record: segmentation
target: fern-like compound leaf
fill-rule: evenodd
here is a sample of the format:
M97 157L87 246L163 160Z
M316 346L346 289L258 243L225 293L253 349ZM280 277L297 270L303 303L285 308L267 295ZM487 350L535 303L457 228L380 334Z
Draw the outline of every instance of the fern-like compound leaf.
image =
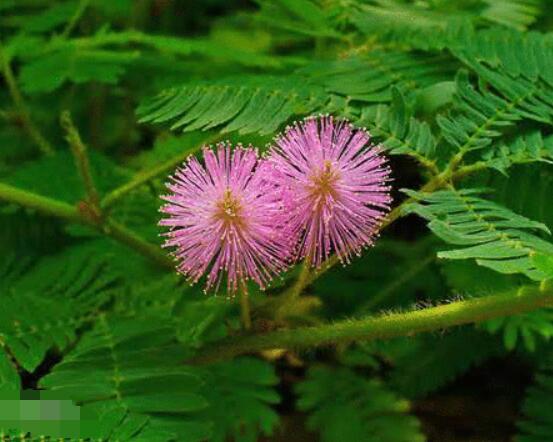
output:
M543 137L541 132L537 131L529 134L518 137L510 143L503 143L495 148L485 151L482 157L487 167L494 168L502 173L506 174L508 169L514 165L538 162L553 164L553 136L549 136Z
M297 71L300 75L305 75L311 82L322 85L328 92L338 94L345 97L350 101L377 102L390 101L392 97L392 86L404 92L431 85L435 83L449 79L457 66L454 59L449 56L413 54L399 51L385 51L373 50L369 55L361 56L354 56L334 61L326 61L313 62Z
M273 368L269 363L251 358L239 358L232 361L216 364L203 370L202 375L204 382L201 392L207 400L210 405L199 415L214 423L213 432L210 440L214 442L225 442L229 437L238 442L256 442L261 434L268 436L272 435L275 428L279 421L279 417L271 406L280 402L280 397L274 388L278 381Z
M77 345L51 373L42 379L41 386L71 399L81 406L101 402L133 419L146 419L151 429L171 433L180 440L204 440L209 425L192 417L194 413L206 407L208 403L200 393L201 378L194 370L181 364L182 346L176 342L173 328L163 323L163 317L153 314L149 317L125 318L101 314L92 330L83 336ZM197 439L190 438L190 427L196 428Z
M542 281L546 277L535 265L532 258L537 252L553 256L553 245L537 236L534 232L550 232L545 225L517 214L502 206L477 196L481 191L473 189L456 190L452 189L431 193L422 193L410 191L405 192L417 201L406 207L406 213L415 213L429 221L428 226L435 234L447 243L462 247L455 249L439 252L438 257L446 259L475 259L478 264L506 274L521 273L534 280Z
M519 431L515 439L518 442L540 442L553 439L553 411L549 405L553 397L553 373L551 369L551 356L546 356L543 360L542 368L538 373L532 386L527 390L525 399L522 406L522 413L524 417L516 423Z
M309 370L307 379L296 386L299 397L298 408L309 413L308 424L309 429L320 431L322 442L333 442L339 440L350 441L416 442L426 440L421 433L418 420L409 414L409 402L396 396L376 380L366 379L348 368L315 367Z
M163 92L156 98L142 105L138 110L142 122L151 122L155 123L172 122L171 129L189 131L197 129L208 129L223 125L223 132L237 131L243 134L257 132L264 134L273 132L284 122L295 114L308 114L320 108L328 100L324 90L319 86L307 84L303 78L258 77L242 77L214 83L188 85Z
M367 125L372 135L377 137L381 145L392 154L405 154L413 157L424 165L432 165L435 159L436 141L429 125L414 118L412 110L406 105L404 97L395 87L392 91L392 102L389 106L383 104L365 108L360 119L360 123Z
M524 33L503 28L484 29L476 31L471 27L462 34L449 38L447 45L453 54L470 67L481 65L500 70L515 78L522 77L535 82L539 77L552 86L553 82L553 40L550 35L538 33L533 31Z
M540 0L484 0L486 6L481 14L482 18L494 23L521 30L525 29L535 21L540 14L542 5Z
M504 353L497 338L467 327L452 331L443 335L422 335L410 338L400 338L386 342L371 344L367 344L374 354L378 355L393 365L389 375L389 383L398 392L410 399L419 399L448 385L470 369L490 358ZM465 351L468 345L472 351Z
M107 300L111 286L115 283L117 276L107 268L103 260L81 254L78 248L56 256L43 260L31 270L27 271L0 294L2 305L0 312L0 341L10 352L24 369L32 372L42 361L48 350L55 348L62 350L75 340L77 330L93 316L95 309Z
M475 88L469 81L468 73L462 70L457 77L457 87L454 99L455 106L447 116L438 115L437 120L444 138L452 146L454 152L466 153L475 150L481 150L490 146L495 138L502 136L504 130L509 127L524 119L529 119L545 123L551 123L553 115L553 89L542 82L533 82L520 79L516 81L504 74L484 67L478 67L480 78L490 82L495 88Z

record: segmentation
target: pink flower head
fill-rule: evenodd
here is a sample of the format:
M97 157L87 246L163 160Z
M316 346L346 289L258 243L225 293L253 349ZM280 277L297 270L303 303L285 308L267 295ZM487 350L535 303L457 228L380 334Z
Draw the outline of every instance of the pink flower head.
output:
M268 159L273 168L275 181L287 197L288 228L299 238L298 255L318 268L334 249L341 262L349 262L353 254L359 255L362 248L372 244L382 221L389 210L391 199L389 192L390 170L379 148L370 144L370 135L364 130L356 129L345 120L336 120L331 116L310 117L288 129L275 140L276 145L271 149Z
M202 275L207 274L206 290L214 288L216 292L225 276L228 293L233 294L250 278L264 289L272 277L285 268L292 246L288 237L279 226L284 226L282 204L274 185L264 179L266 169L260 161L256 150L239 146L232 151L230 143L220 143L215 150L206 147L203 151L205 167L194 157L189 158L186 164L175 172L167 186L172 194L162 197L167 203L160 210L170 216L160 221L160 225L170 227L164 247L176 247L173 255L179 262L177 270L196 283Z

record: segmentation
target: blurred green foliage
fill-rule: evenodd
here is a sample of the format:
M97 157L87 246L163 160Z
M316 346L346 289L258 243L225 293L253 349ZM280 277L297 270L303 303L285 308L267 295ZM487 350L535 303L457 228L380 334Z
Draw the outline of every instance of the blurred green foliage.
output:
M553 17L548 0L210 0L200 2L157 0L3 0L0 4L0 182L74 207L91 223L72 224L0 197L0 393L39 388L64 395L95 416L97 426L81 437L114 441L252 441L279 436L281 417L297 412L306 413L306 426L324 441L425 441L425 429L413 412L413 402L442 391L473 367L507 355L527 364L537 381L523 400L516 441L543 442L553 436L553 416L550 411L553 317L550 308L484 322L445 332L376 342L334 346L322 352L271 351L204 366L185 363L197 350L240 332L238 305L223 297L207 297L149 259L160 242L157 211L167 174L204 144L226 139L265 148L277 132L295 119L315 113L331 113L368 128L392 159L396 205L401 204L401 219L384 232L381 240L348 268L333 268L314 281L285 313L271 304L298 274L293 268L265 294L252 292L254 328L259 332L426 306L537 287L553 277L553 210L549 200L553 190ZM88 167L101 200L97 208L87 195L58 117L68 109L87 149ZM0 429L17 441L27 429ZM115 232L103 224L107 220L128 230Z

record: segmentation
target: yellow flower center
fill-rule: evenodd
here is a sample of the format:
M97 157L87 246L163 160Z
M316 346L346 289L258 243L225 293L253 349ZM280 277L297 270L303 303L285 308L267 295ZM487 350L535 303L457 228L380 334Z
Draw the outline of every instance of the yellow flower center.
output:
M310 191L312 196L318 201L319 206L323 204L328 196L335 198L337 197L336 188L336 184L340 177L339 173L332 167L332 161L326 160L322 169L313 175L311 179Z
M241 216L242 207L238 198L235 197L230 189L227 188L224 193L223 198L218 202L217 207L216 217L221 220L227 225L232 223L236 225L242 222Z

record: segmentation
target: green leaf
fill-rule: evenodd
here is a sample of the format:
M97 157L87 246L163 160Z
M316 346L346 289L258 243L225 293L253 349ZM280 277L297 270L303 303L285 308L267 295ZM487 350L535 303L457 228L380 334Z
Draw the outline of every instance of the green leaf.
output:
M276 27L288 31L311 36L334 37L338 35L331 25L324 12L316 3L310 0L278 0L274 1L264 0L256 0L256 3L260 4L261 10L257 17L258 20L272 27Z
M461 20L458 15L430 9L424 5L393 0L387 1L380 1L376 0L360 4L355 14L351 14L351 20L361 33L371 36L375 35L385 41L392 41L409 42L413 40L421 44L425 44L424 48L431 47L446 29L456 24ZM425 38L416 38L417 34Z
M92 317L95 310L107 300L111 288L116 281L117 275L107 269L105 261L76 249L71 249L58 255L43 259L32 269L22 274L20 278L10 284L9 289L0 293L0 298L3 306L0 312L0 340L10 351L21 366L28 371L33 371L42 361L47 351L53 348L62 350L75 341L78 329Z
M348 58L331 61L327 60L314 62L296 71L310 78L312 82L323 85L329 92L340 94L351 100L355 100L367 102L376 102L389 101L393 96L391 92L392 86L404 92L431 85L437 82L449 79L454 71L451 63L446 63L444 56L413 54L397 51L386 51L374 50L365 56L353 56Z
M523 403L522 408L523 417L517 422L519 432L515 439L518 442L541 442L553 438L553 411L549 405L553 397L552 391L553 383L553 379L551 369L551 359L549 355L543 358L542 368L538 373L532 386L526 392L526 396Z
M543 83L527 81L522 79L516 81L504 74L480 66L477 71L481 79L488 81L493 85L494 89L481 87L479 91L470 83L467 71L461 70L456 79L457 88L454 98L454 107L448 116L439 115L436 120L441 129L443 137L452 146L454 151L464 154L471 151L487 148L495 138L502 136L505 129L516 124L519 120L528 119L550 124L553 113L553 89Z
M551 308L517 314L485 321L477 327L502 337L504 347L510 351L519 347L531 352L535 351L537 344L547 342L553 334L553 317ZM454 293L471 296L483 296L512 291L514 287L518 290L524 290L525 279L520 275L508 275L497 273L485 267L478 266L474 261L447 261L443 267L443 271ZM537 264L536 268L546 274ZM535 264L536 255L531 258Z
M408 414L410 407L409 403L387 390L382 384L375 380L366 379L348 368L315 367L310 369L306 379L297 385L296 391L299 396L298 409L309 413L307 424L309 429L320 431L322 442L333 442L338 440L353 441L413 442L426 440L421 433L418 420Z
M213 298L198 300L189 300L178 308L175 314L178 325L178 337L180 341L191 347L198 348L205 344L225 337L228 333L228 327L227 322L232 305L229 305L228 301L213 297Z
M503 342L506 349L510 351L515 349L521 341L526 350L532 352L536 350L536 340L548 341L553 335L553 311L550 309L544 309L517 315L485 321L481 326L494 334L503 330Z
M83 335L76 347L55 367L53 371L41 380L41 386L83 405L102 402L107 407L116 408L133 420L148 417L148 424L153 430L182 435L183 440L204 440L206 424L194 418L193 414L207 407L208 403L200 392L202 380L197 371L182 364L182 346L176 342L173 328L164 324L164 315L153 314L134 317L99 315L93 329ZM194 433L202 436L193 439L185 432L195 427Z
M409 398L414 399L422 398L446 386L473 367L477 366L489 358L500 355L504 352L496 338L470 328L463 328L441 335L424 335L408 338L400 338L385 342L368 345L374 355L387 361L392 367L389 377L390 384L397 391ZM465 350L470 347L470 351Z
M530 232L539 231L549 233L547 226L519 215L495 203L483 199L477 196L482 190L468 189L455 190L451 189L428 194L410 191L405 192L418 202L406 206L406 213L415 213L429 221L428 227L439 237L447 243L464 247L437 253L438 257L446 259L475 259L478 264L504 274L521 273L534 280L541 281L546 277L533 263L532 256L536 253L553 254L553 245Z
M37 14L30 14L26 18L22 27L22 31L30 33L42 33L50 31L67 22L72 17L76 10L78 5L78 1L65 1L61 3L54 4L41 12Z
M553 255L537 254L532 257L533 263L539 271L543 273L547 279L553 278Z
M392 91L392 102L389 106L381 105L365 108L360 118L360 122L369 126L371 133L379 139L381 145L392 154L404 154L414 157L422 164L433 167L435 159L436 141L428 124L414 119L412 109L408 107L402 94L395 87Z
M485 0L486 6L480 15L490 22L517 29L524 30L533 23L540 14L542 3L540 0Z
M502 173L506 174L508 169L514 165L538 162L553 164L553 136L548 136L544 138L540 132L531 132L530 134L517 137L515 140L507 144L504 143L497 147L483 153L483 160L487 167L494 168Z
M257 132L264 134L273 132L293 115L310 113L321 107L327 101L327 96L321 87L304 83L303 79L290 77L284 78L261 76L250 77L244 76L239 78L232 78L212 83L191 84L162 92L158 97L143 104L138 110L141 122L150 122L155 123L172 122L171 130L191 131L198 129L205 130L224 125L222 132L238 131L242 134Z
M207 143L209 138L213 136L213 134L199 131L195 131L176 136L170 133L163 133L154 141L153 148L142 152L132 158L132 165L140 169L145 170L157 166L162 163L178 157L185 159L187 154L192 155L198 151L202 145Z
M5 349L0 348L0 398L8 392L13 392L11 391L19 392L21 388L21 381L16 367L10 359L9 355L3 350Z
M26 163L19 168L5 180L6 183L49 197L72 203L79 201L86 195L81 178L78 173L73 156L68 149L38 160ZM89 150L89 158L94 182L100 194L105 193L123 183L128 179L128 173L123 169L119 167L110 159L95 151Z
M215 442L225 442L229 437L238 442L256 442L261 434L265 436L271 436L279 420L278 416L271 406L280 402L280 398L275 389L278 379L274 373L274 369L269 363L251 358L239 358L232 361L221 363L205 369L203 374L204 386L202 392L210 405L199 415L215 423L211 440Z
M549 226L553 226L553 205L549 204L550 195L553 191L553 176L551 166L540 162L518 165L509 169L508 177L502 174L491 174L483 175L479 181L478 185L482 185L494 189L495 200L499 203L518 213L524 213L527 217L541 222Z
M332 318L359 316L384 309L403 307L410 307L419 293L423 293L427 299L443 298L442 280L435 264L436 242L429 234L427 239L421 239L416 243L385 238L381 238L370 252L353 261L346 271L341 268L332 268L313 283L313 292L323 300L323 312Z
M116 84L124 73L129 62L139 55L135 52L114 51L95 49L87 49L65 48L54 53L49 53L24 65L20 74L20 80L24 91L31 94L52 92L68 81L78 84L94 81L99 83Z
M39 255L51 253L58 251L63 242L59 240L63 232L59 222L50 218L37 218L36 214L32 214L15 206L0 206L0 250L4 250L4 255L0 257L0 294L23 274Z

